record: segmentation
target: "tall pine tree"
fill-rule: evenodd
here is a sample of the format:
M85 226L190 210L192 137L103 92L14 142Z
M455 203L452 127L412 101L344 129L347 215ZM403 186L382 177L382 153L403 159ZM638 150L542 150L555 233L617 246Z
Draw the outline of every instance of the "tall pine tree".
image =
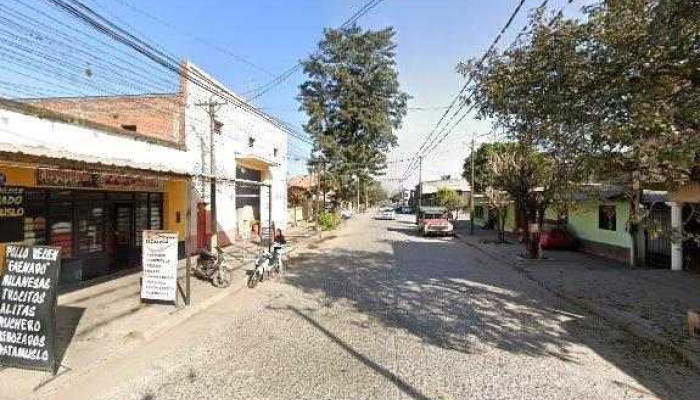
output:
M304 127L314 140L316 149L325 157L327 182L341 198L347 200L354 191L351 187L358 178L366 183L386 168L386 153L398 144L395 130L399 128L406 113L406 106L409 96L400 90L395 60L396 46L394 41L395 31L391 28L375 31L352 27L338 29L327 29L316 53L303 62L304 71L309 79L300 86L301 109L310 117Z

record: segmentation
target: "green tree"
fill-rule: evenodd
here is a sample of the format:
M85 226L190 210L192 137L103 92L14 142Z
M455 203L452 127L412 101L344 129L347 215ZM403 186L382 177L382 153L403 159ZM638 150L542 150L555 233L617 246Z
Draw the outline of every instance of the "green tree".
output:
M394 28L379 30L363 30L357 26L339 29L326 29L318 51L302 63L308 80L301 85L298 99L309 118L304 128L315 141L315 150L320 150L325 156L328 181L343 200L351 200L352 186L358 177L363 183L386 170L386 153L398 143L394 131L399 128L406 113L406 106L409 96L400 90L395 62Z
M369 205L375 205L389 200L389 196L387 192L381 184L380 182L376 181L372 181L369 185L367 189L367 194L368 198L367 201Z
M489 164L489 157L491 153L504 151L512 145L511 143L501 142L495 142L493 143L483 143L476 149L474 153L467 156L464 162L462 176L471 182L471 169L472 157L474 157L474 176L475 180L474 184L476 192L484 192L487 187L491 185L492 177L492 170Z
M514 202L518 226L524 235L528 258L540 258L539 239L546 209L551 206L563 208L573 200L574 183L585 178L591 152L584 141L575 139L579 132L568 125L584 124L575 118L553 122L550 113L564 99L563 95L577 78L559 73L564 68L572 68L582 62L572 41L578 33L576 24L563 24L556 35L542 24L542 15L534 15L531 38L500 53L493 53L482 63L474 60L460 67L463 72L474 80L475 86L468 100L475 106L480 116L491 119L495 128L504 132L504 136L510 143L490 154L488 160L491 187L508 193ZM569 112L571 116L583 112L584 107L571 101Z
M473 98L482 116L491 117L510 139L545 156L552 171L546 181L540 182L542 205L566 209L576 184L585 180L595 171L597 179L625 186L630 205L628 231L635 238L642 227L646 211L641 203L641 191L645 188L673 189L691 177L692 166L697 164L700 135L700 47L696 44L700 25L700 0L603 0L586 9L586 18L575 20L559 18L550 23L541 13L533 18L530 36L503 52L492 54L484 64L473 62L463 66L463 70L475 78L477 88ZM525 213L532 220L532 211Z
M450 212L459 210L464 207L464 202L462 198L455 190L448 188L439 188L435 195L436 202L439 206L444 207Z

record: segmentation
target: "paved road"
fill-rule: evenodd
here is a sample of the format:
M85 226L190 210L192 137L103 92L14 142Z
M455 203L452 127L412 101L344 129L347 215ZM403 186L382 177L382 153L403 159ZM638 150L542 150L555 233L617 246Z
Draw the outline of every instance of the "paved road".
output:
M177 331L153 344L147 351L124 360L116 369L93 380L91 390L103 399L165 400L176 399L509 399L700 399L700 377L663 351L588 315L584 310L564 302L514 271L454 238L418 238L409 217L394 221L378 221L359 215L338 233L330 234L292 266L283 282L265 282L255 289L240 292L215 309L192 320Z

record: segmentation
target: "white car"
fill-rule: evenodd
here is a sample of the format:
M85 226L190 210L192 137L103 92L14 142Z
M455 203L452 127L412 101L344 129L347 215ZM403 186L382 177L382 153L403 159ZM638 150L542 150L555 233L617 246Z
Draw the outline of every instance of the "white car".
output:
M393 209L394 208L381 208L378 213L376 217L377 219L388 220L394 220L395 218L395 213Z
M347 209L344 209L340 211L341 218L346 219L346 220L351 218L353 216L353 212L351 210Z

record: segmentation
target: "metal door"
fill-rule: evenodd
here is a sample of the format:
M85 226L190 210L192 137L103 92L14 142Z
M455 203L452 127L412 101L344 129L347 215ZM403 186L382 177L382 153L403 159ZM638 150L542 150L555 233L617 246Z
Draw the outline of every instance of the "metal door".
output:
M651 227L645 230L645 261L647 266L651 268L667 269L671 269L671 240L670 236L671 230L671 208L662 203L657 203L652 206L647 223Z
M114 265L118 268L129 267L132 263L132 254L135 246L134 235L133 204L116 204L114 208L113 220L114 234Z

